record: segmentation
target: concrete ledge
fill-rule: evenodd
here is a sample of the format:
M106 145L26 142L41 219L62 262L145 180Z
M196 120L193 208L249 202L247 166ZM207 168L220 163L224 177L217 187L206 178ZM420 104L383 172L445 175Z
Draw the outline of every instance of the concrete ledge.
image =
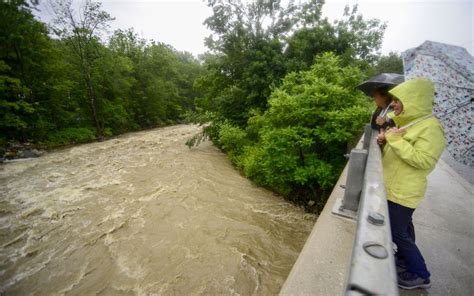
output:
M343 171L313 229L287 279L280 292L280 295L344 295L347 281L353 246L354 235L357 221L333 215L331 211L337 198L343 197L345 191L339 186L345 184L347 171L347 165Z

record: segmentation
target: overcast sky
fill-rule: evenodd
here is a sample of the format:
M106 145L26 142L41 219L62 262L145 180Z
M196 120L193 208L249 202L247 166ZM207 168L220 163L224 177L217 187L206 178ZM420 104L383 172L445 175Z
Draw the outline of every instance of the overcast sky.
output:
M341 18L345 4L359 4L359 12L363 14L365 18L378 18L387 23L382 49L382 53L386 54L392 51L400 52L418 46L426 40L441 42L465 47L473 56L474 52L474 5L472 0L330 0L326 0L322 14L332 20ZM203 39L211 33L203 24L204 20L213 13L203 0L103 0L103 9L110 13L115 19L112 24L112 30L132 28L145 39L167 43L179 50L186 50L196 55L206 52ZM45 22L52 18L52 12L45 0L41 0L39 15ZM82 0L74 0L80 4Z

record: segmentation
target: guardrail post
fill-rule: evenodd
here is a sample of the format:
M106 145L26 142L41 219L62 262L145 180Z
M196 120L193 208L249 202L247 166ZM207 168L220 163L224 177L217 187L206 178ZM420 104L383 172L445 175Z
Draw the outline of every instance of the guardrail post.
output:
M346 210L357 212L359 204L360 196L362 189L367 157L368 153L367 150L359 149L352 149L351 151L348 171L344 196L342 204L342 207Z
M364 177L364 173L368 154L367 150L361 149L352 149L350 155L347 176L344 195L343 199L336 202L332 212L335 214L355 219L357 215L360 197L362 190Z
M363 149L368 150L370 145L370 141L372 137L372 132L374 131L371 126L370 124L366 124L364 128L364 134L363 145Z

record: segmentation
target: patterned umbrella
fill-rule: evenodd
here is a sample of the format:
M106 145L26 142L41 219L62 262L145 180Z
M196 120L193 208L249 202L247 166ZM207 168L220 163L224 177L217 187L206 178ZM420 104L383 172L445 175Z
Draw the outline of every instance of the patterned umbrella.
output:
M466 165L474 166L474 139L472 130L474 105L474 59L464 48L456 46L430 41L426 41L416 48L410 49L402 53L404 65L404 70L406 79L412 79L418 77L422 77L430 79L434 83L436 93L433 108L433 112L443 125L445 129L447 144L447 149L454 159Z
M393 73L381 73L358 85L356 88L364 92L367 96L371 97L375 89L380 87L387 86L390 88L399 84L404 81L404 76L399 74Z

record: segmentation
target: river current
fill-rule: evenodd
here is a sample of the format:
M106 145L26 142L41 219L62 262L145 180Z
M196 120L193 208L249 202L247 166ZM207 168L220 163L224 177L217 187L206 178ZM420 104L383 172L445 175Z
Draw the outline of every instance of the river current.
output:
M193 125L179 125L124 135L104 142L86 144L51 152L39 158L8 163L0 165L0 294L10 295L277 295L317 218L268 191L254 185L233 168L226 156L208 141L190 149L183 143L201 129Z

